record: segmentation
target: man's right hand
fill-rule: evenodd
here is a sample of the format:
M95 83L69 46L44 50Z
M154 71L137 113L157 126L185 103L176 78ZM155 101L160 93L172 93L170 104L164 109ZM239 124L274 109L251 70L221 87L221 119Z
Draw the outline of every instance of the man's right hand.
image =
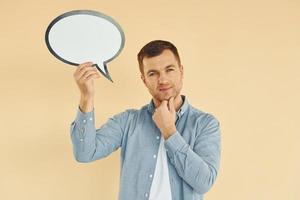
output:
M92 67L93 63L89 62L87 62L79 65L75 71L73 75L73 76L80 91L81 95L80 105L80 109L84 112L88 112L93 110L93 101L94 95L95 93L93 80L100 77L100 75L98 71L95 67Z

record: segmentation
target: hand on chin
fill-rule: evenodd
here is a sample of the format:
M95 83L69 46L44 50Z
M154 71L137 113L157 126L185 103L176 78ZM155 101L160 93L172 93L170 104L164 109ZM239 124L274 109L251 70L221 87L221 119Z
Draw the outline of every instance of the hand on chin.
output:
M170 94L164 94L166 95L162 95L159 99L160 103L161 102L165 100L169 101L168 100L173 96Z

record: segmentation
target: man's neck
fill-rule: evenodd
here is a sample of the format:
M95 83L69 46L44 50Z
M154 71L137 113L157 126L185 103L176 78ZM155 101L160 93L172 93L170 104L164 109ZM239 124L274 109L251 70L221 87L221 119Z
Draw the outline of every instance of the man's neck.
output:
M174 104L176 112L178 111L181 106L182 106L183 102L181 95L179 94L174 100ZM161 102L161 101L154 99L153 100L154 104L156 108L160 106Z

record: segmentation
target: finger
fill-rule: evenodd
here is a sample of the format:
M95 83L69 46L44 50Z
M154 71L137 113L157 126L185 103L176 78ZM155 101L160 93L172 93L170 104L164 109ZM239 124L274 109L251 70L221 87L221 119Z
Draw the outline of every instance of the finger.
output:
M92 70L88 71L85 72L87 73L85 73L80 77L79 81L83 81L87 79L90 75L97 74L98 74L98 73Z
M90 67L91 67L93 63L91 62L87 62L80 64L76 69L73 75L76 79L76 77L79 78L81 78L77 76L80 76L82 75L82 72L85 68Z
M89 76L85 79L85 81L89 81L89 80L98 78L101 76L98 74L93 74Z
M78 73L79 72L85 68L88 67L90 67L94 64L91 62L87 62L80 64L77 69Z
M174 97L171 97L169 100L168 107L169 105L169 111L171 112L175 112L174 99Z
M78 67L80 69L85 68L83 67L89 66L93 64L92 62L83 62L85 63L81 63Z
M97 69L93 67L89 66L91 67L86 67L76 74L75 76L78 80L82 78L82 76L87 76L86 72L87 73L91 73L92 72L97 73Z

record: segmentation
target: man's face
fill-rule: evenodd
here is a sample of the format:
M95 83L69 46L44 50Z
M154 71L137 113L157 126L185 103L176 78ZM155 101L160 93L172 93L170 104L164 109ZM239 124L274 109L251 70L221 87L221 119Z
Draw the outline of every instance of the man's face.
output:
M183 73L183 66L179 65L178 61L172 51L168 50L164 50L160 55L154 57L148 58L145 57L143 60L143 73L141 77L145 85L148 89L154 100L161 102L164 100L168 100L171 96L172 97L176 98L180 93L182 87Z

